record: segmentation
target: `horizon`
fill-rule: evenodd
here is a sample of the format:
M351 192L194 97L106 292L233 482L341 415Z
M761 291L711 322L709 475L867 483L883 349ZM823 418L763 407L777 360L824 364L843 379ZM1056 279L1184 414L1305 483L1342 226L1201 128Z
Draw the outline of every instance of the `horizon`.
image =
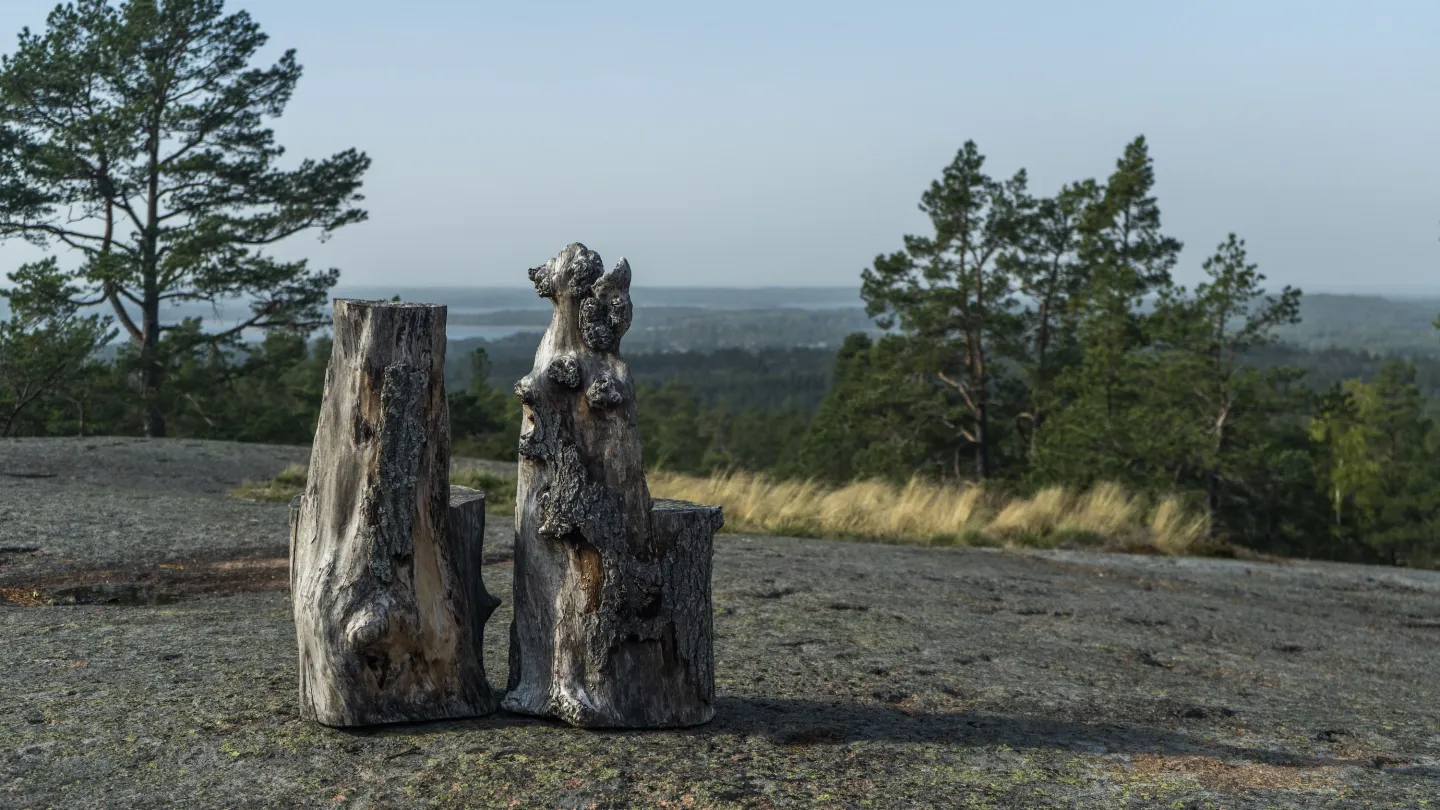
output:
M637 285L632 285L632 290L752 292L773 290L782 291L854 291L858 297L860 288L840 284L723 286L687 285ZM1386 298L1398 296L1411 300L1418 299L1440 298L1440 284L1432 288L1414 288L1412 292L1402 288L1373 291L1358 289L1303 289L1303 296L1320 295L1342 297L1377 297ZM490 290L533 293L533 288L527 285L482 284L478 285L440 284L412 284L401 286L368 283L348 285L352 289L463 290ZM343 280L336 288L348 287ZM1277 287L1269 292L1276 292L1281 288Z

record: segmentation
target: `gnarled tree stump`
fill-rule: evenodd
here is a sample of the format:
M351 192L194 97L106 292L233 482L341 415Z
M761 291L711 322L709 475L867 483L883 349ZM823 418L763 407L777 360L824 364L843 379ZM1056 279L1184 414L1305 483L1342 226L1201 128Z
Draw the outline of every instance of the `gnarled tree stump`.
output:
M339 300L334 303L334 340L305 492L292 507L291 566L292 599L299 649L301 714L331 727L476 716L497 708L482 665L483 626L498 602L486 592L481 577L484 494L449 485L450 443L444 381L445 307L427 305Z
M584 727L668 727L700 724L713 717L711 562L713 535L724 522L719 508L674 501L652 501L645 479L634 389L626 364L618 356L619 341L631 323L630 268L624 259L607 275L597 254L574 243L547 264L529 272L539 294L553 302L554 316L537 352L534 370L515 386L524 406L520 453L509 690L502 706L515 712L554 717Z

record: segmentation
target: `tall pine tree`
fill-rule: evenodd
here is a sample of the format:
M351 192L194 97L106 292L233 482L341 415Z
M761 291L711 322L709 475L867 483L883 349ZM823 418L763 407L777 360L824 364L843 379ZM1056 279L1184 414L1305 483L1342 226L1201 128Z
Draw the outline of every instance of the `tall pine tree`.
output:
M1148 376L1153 373L1152 324L1143 309L1147 296L1168 287L1182 243L1162 232L1160 211L1153 193L1155 174L1146 142L1142 135L1128 144L1103 190L1083 213L1078 260L1086 266L1087 285L1077 300L1076 334L1083 361L1063 374L1057 386L1063 390L1064 406L1037 444L1035 472L1042 478L1081 484L1103 477L1153 485L1144 459L1170 451L1163 444L1170 433L1161 422L1171 414L1147 412L1142 403L1149 390Z
M244 11L226 15L221 0L77 0L54 9L43 33L21 32L16 50L0 59L0 238L17 237L78 252L83 260L70 276L78 289L70 304L108 303L131 343L148 436L166 434L164 388L171 360L193 359L196 347L233 347L247 329L307 329L324 320L323 306L339 272L311 270L305 261L284 261L267 254L268 246L312 229L323 236L365 218L358 192L370 159L355 150L281 167L285 153L266 122L283 114L302 72L292 50L267 67L252 64L268 38ZM179 303L215 303L228 299L246 301L251 313L229 329L211 332L163 320L163 307Z
M1077 336L1078 305L1082 302L1091 282L1090 264L1080 255L1086 214L1099 199L1100 189L1093 179L1065 186L1055 197L1040 199L1025 224L1021 251L1008 255L1019 292L1025 300L1024 318L1025 336L1017 356L1025 377L1029 406L1019 417L1026 436L1027 454L1033 457L1036 441L1050 409L1055 405L1054 383L1063 370L1077 365L1081 358Z
M1016 312L1014 266L1004 258L1020 248L1027 217L1033 204L1026 191L1026 176L1023 169L1006 181L996 181L983 172L984 159L975 143L968 140L942 175L923 195L919 206L934 227L934 236L904 236L905 250L880 257L862 275L862 292L869 314L887 329L897 324L908 335L917 351L931 363L930 373L963 402L964 417L953 424L957 442L973 450L974 474L982 480L994 474L992 434L995 380L1000 372L997 356L1016 340L1023 325Z
M1227 488L1245 485L1227 465L1236 437L1235 423L1244 417L1256 418L1269 399L1260 380L1261 375L1244 361L1249 351L1276 343L1278 328L1299 322L1300 290L1286 286L1278 296L1267 296L1263 284L1265 277L1248 258L1243 241L1231 233L1202 267L1207 278L1191 293L1178 286L1162 290L1154 318L1161 343L1156 359L1165 366L1162 378L1166 387L1178 392L1173 404L1194 414L1184 422L1190 427L1194 456L1189 460L1201 475L1213 526L1219 529Z

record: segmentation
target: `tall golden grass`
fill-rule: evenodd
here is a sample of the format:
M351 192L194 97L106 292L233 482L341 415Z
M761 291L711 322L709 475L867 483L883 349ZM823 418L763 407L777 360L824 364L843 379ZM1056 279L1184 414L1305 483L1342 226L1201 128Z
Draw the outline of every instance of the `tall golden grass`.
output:
M724 508L727 530L734 532L942 545L1055 547L1060 545L1179 555L1227 553L1229 548L1212 540L1208 518L1174 495L1153 500L1133 495L1116 484L1102 483L1082 492L1060 487L1045 488L1028 497L1013 497L975 485L945 485L914 479L902 486L878 481L861 481L833 488L811 481L779 480L756 474L731 472L701 477L652 470L647 476L653 496L720 505ZM487 508L502 513L513 509L516 479L456 464L451 483L487 490ZM307 467L295 464L270 481L247 484L231 492L234 496L252 500L287 501L304 488Z
M1130 494L1115 484L1100 484L1082 493L1061 487L1046 488L1029 497L1008 497L976 485L943 485L915 479L902 486L867 480L832 488L810 481L777 480L741 472L722 473L706 478L660 471L647 476L654 496L722 505L728 531L944 545L1025 546L1049 547L1066 545L1169 554L1212 553L1209 519L1172 495L1153 501Z

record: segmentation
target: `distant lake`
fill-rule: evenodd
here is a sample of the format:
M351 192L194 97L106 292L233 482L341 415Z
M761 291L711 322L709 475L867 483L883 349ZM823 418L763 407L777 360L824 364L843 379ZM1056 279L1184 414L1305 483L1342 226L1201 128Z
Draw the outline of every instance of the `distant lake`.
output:
M523 326L510 326L456 325L447 325L447 336L449 340L480 339L491 341L500 339L526 331L539 332L535 327Z
M531 326L507 326L447 324L446 330L447 340L454 341L472 339L497 340L526 331L539 333L544 330ZM263 330L247 330L242 334L247 342L257 342L264 339ZM328 334L328 330L321 330L317 335ZM218 331L216 328L206 331Z
M542 331L537 325L459 324L459 316L472 316L511 310L548 310L550 305L529 288L390 288L342 286L333 291L332 297L372 300L386 300L397 294L405 301L445 304L448 309L447 337L451 340L482 339L495 340L526 331ZM792 308L821 310L862 306L857 289L849 287L831 288L792 288L782 287L750 289L704 288L637 288L631 292L637 307L697 307L721 310ZM218 306L187 303L162 309L163 322L174 323L186 317L201 317L207 333L230 329L244 317L245 307L241 301L230 301ZM248 342L263 339L263 330L247 330L243 336ZM111 315L110 306L102 305L92 310ZM0 319L10 314L0 298Z

